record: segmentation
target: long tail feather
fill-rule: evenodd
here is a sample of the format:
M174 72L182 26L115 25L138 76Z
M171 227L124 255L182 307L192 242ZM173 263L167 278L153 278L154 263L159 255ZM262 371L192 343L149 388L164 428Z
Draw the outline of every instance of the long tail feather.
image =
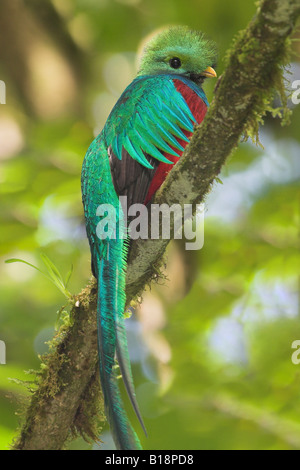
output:
M134 408L142 424L142 420L136 401L128 354L125 328L123 324L123 311L125 302L124 293L125 276L120 261L120 249L121 239L114 242L118 249L116 251L112 245L108 250L107 258L98 260L98 294L97 317L99 361L101 386L103 390L106 413L112 434L117 448L123 450L137 450L142 448L138 438L127 417L122 400L115 371L115 355L117 354L125 385Z
M142 418L136 398L135 390L132 376L130 363L127 344L126 336L126 332L124 326L119 324L117 332L117 356L118 362L124 383L130 400L136 415L146 436L147 436L147 432Z

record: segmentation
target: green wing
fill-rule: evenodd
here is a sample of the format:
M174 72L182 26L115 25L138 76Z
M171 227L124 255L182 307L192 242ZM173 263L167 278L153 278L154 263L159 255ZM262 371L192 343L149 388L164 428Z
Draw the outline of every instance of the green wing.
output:
M122 148L126 149L130 156L144 166L150 169L154 168L146 158L144 152L161 162L173 163L164 156L163 152L179 157L177 150L181 153L184 149L178 142L177 138L189 142L183 130L193 132L193 126L196 121L183 97L176 89L171 76L166 75L139 77L132 82L119 99L112 111L103 130L103 135L106 147L111 147L113 152L120 161L122 157Z

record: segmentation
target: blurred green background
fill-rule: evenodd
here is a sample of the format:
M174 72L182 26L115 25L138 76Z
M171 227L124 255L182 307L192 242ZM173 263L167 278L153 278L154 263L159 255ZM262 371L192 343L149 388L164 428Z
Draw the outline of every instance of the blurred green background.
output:
M206 201L205 218L205 241L203 250L186 252L180 242L170 244L166 275L168 279L145 294L142 305L127 323L130 347L138 398L149 434L142 444L147 449L300 449L300 366L292 363L292 342L300 338L298 299L299 156L300 144L299 124L300 108L289 101L293 114L290 127L281 128L279 120L268 116L259 136L264 148L244 142L229 160L221 175L222 184L216 183ZM225 52L237 32L245 27L255 12L255 1L224 0L164 0L0 0L0 79L6 83L6 104L0 104L0 190L1 194L0 313L0 339L6 343L6 365L0 365L0 449L7 449L15 433L28 393L25 388L9 378L28 380L31 376L23 372L39 368L39 355L47 350L46 342L53 334L58 310L66 301L60 291L37 271L23 264L4 264L7 258L21 258L45 270L40 255L45 252L65 277L73 264L69 290L77 294L90 278L90 256L84 228L80 189L80 175L82 160L90 142L102 127L117 98L135 74L137 48L142 40L156 29L168 24L186 24L205 33L217 42L219 49L218 73L223 72ZM300 80L299 43L294 41L294 56L287 81ZM104 449L113 448L107 428L102 436ZM78 439L70 446L74 449L88 449L93 447ZM212 100L214 82L204 85L208 96Z

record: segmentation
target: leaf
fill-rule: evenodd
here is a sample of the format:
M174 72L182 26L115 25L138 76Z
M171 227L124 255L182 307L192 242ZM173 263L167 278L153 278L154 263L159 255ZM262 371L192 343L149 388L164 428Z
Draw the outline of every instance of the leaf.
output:
M54 264L48 257L46 254L42 253L40 255L42 260L47 268L50 275L53 279L56 282L60 282L63 286L64 284L62 277L60 273Z
M72 264L70 269L68 273L66 278L65 285L67 287L71 277L73 273L73 264Z
M67 290L62 277L60 273L56 267L50 259L43 253L40 255L48 271L50 277L52 281L57 287L67 298L71 298L72 297L71 293Z
M39 269L39 268L32 264L24 260L16 258L13 258L5 260L5 263L8 264L16 262L20 262L25 264L35 269L41 273L41 274L45 275L45 273Z
M67 290L67 284L70 278L73 271L73 264L68 274L66 283L64 283L63 279L59 271L52 261L48 257L48 256L43 253L39 256L41 256L42 260L47 268L48 274L44 272L36 266L24 260L17 258L11 258L4 261L8 264L16 262L20 262L29 266L37 270L55 285L67 298L71 298L72 294Z

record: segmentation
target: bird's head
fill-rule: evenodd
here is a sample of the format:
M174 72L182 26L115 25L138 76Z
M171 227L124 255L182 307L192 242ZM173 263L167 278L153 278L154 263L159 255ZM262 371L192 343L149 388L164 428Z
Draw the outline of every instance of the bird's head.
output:
M138 75L147 75L168 73L186 76L198 84L201 84L206 77L217 77L214 68L217 56L215 44L204 37L203 33L191 30L187 27L183 26L175 26L162 31L156 35L146 44L141 57Z

